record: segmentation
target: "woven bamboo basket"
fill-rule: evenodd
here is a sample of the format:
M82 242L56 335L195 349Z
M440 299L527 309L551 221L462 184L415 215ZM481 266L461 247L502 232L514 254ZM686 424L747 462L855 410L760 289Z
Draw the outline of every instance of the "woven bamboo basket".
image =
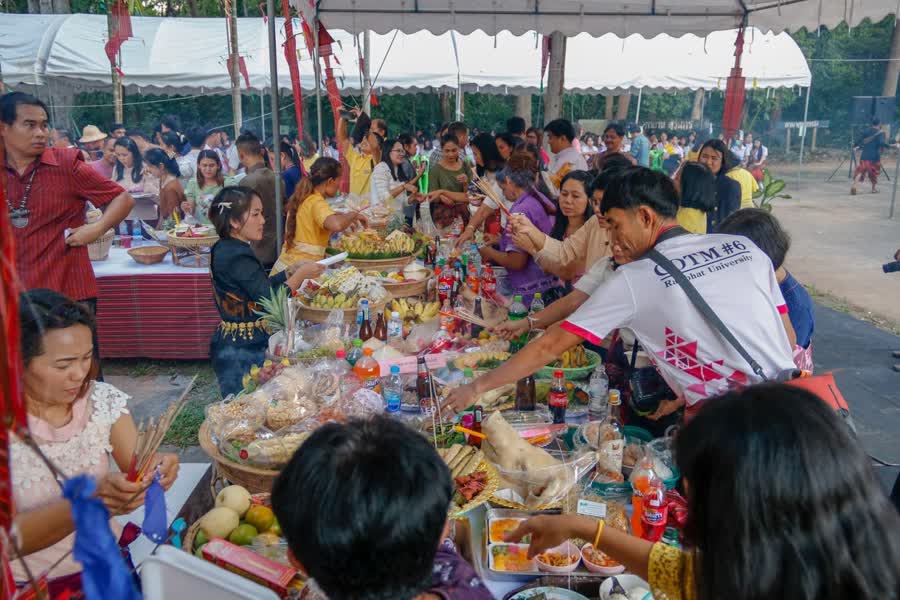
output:
M128 254L138 263L147 265L156 264L162 262L169 251L169 249L163 246L157 246L145 246L129 249Z
M332 311L339 310L343 313L344 323L352 324L356 323L358 307L354 307L345 309L323 308L311 307L300 303L297 313L299 319L309 321L313 323L324 323ZM374 328L375 318L378 312L382 312L387 304L394 298L389 294L385 300L377 304L370 304L370 317Z
M209 255L211 247L220 239L216 234L199 237L180 237L176 235L174 229L168 231L166 244L171 250L174 264L179 266L201 268L209 267Z
M199 519L188 527L182 539L182 550L192 553L195 538L200 529L200 521ZM258 494L253 494L251 498L251 504L259 504L269 506L270 504L270 493L260 493Z
M450 510L449 513L450 518L463 518L466 513L479 506L489 501L498 490L500 485L500 476L498 471L494 465L487 460L483 460L474 471L485 471L487 474L487 484L485 489L479 494L466 504L457 510Z
M394 268L401 269L414 260L414 254L395 258L377 259L361 259L347 258L345 262L354 266L363 271L371 270L380 271L388 270Z
M426 277L420 281L398 283L386 283L382 281L381 284L394 298L404 298L421 295L426 292L429 281L434 274L434 270L429 270Z
M112 228L95 241L88 244L88 253L91 261L101 261L107 259L114 240L115 234L114 230Z
M224 479L231 483L243 486L252 494L270 492L275 479L280 472L276 470L263 469L237 463L222 455L211 438L208 423L204 421L200 428L198 435L200 446L214 462L218 474Z

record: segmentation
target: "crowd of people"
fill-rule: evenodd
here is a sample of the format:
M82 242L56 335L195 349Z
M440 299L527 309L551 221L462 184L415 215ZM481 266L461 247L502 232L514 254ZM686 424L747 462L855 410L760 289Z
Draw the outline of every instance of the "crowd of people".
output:
M546 332L499 367L448 393L441 407L448 419L472 404L478 395L531 374L577 344L588 344L604 355L610 382L629 402L628 378L639 352L667 392L638 423L654 431L684 422L675 444L689 507L685 551L647 542L605 528L596 518L540 516L525 522L509 539L531 535L533 554L571 537L587 539L672 598L897 598L900 593L900 519L879 488L864 454L844 424L819 398L777 382L801 370L811 371L815 326L812 299L784 266L791 239L770 212L753 208L744 191L766 162L763 147L749 136L738 145L611 123L598 141L561 118L530 130L522 119L511 118L504 133L477 132L460 121L443 126L435 142L421 132L395 134L386 123L358 111L337 120L336 134L318 152L312 142L287 138L267 143L245 130L230 145L226 131L195 128L181 134L178 120L165 117L151 138L115 123L108 134L86 127L79 146L60 129L51 135L46 107L35 98L17 92L0 97L0 135L5 148L8 203L21 289L22 350L29 424L42 449L70 474L89 473L98 478L98 495L113 515L141 506L149 480L131 481L109 469L110 458L125 472L136 440L124 393L101 381L95 331L96 287L85 246L129 216L137 192L157 195L160 221L174 214L214 226L219 238L209 258L214 294L222 319L211 340L211 360L223 395L239 391L248 366L261 363L269 337L253 312L258 302L282 285L292 290L324 269L318 264L332 234L368 222L360 212L336 212L327 200L346 193L398 208L410 224L422 223L466 247L476 243L483 260L506 268L511 292L528 303L539 292L547 306L524 319L498 324L496 334L509 339L538 328ZM453 484L446 466L427 440L386 416L370 420L324 425L303 444L275 483L271 500L296 564L331 599L478 600L492 596L453 545L446 520ZM24 554L49 566L71 550L74 524L53 475L26 444L12 443L16 527ZM286 196L282 247L277 247L273 160L280 160ZM78 564L64 561L53 574L55 591L77 587ZM686 285L724 322L738 345L725 339L697 306ZM164 488L177 478L178 458L160 453L156 462ZM87 201L104 210L99 222L83 224ZM496 194L481 194L476 178ZM26 580L17 562L16 581Z

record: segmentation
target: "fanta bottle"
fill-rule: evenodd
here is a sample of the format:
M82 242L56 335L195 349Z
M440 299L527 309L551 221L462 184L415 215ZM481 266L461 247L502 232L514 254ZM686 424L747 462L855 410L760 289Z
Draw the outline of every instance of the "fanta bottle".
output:
M363 349L363 357L354 365L353 370L365 388L377 391L380 378L380 367L378 362L373 357L371 348L367 347Z
M661 540L666 530L668 506L666 499L665 487L662 480L651 480L647 489L642 498L642 516L641 523L642 527L641 538L654 543Z
M633 470L629 480L632 487L632 500L633 514L631 519L632 531L634 535L640 537L642 533L643 498L645 494L649 492L652 483L657 482L662 483L661 479L654 469L652 450L645 448L643 456Z

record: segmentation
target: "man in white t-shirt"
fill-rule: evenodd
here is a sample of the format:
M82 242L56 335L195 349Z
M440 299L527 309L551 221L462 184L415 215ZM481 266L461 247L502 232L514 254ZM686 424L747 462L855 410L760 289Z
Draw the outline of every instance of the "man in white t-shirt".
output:
M733 387L762 382L741 355L709 324L671 276L644 255L653 247L674 263L687 277L747 351L759 363L768 379L794 367L791 350L794 344L787 311L770 259L743 236L680 234L675 218L679 198L670 177L636 166L611 181L604 194L602 210L610 225L611 241L626 262L600 284L588 300L565 321L525 347L508 362L471 383L453 390L443 404L448 417L470 405L478 395L531 374L584 340L599 344L614 328L631 328L678 399L662 403L655 416L659 419L686 404L689 415L706 398L720 394Z
M557 119L548 123L544 129L552 155L548 169L551 176L560 179L568 172L576 170L588 170L587 163L584 157L573 145L575 135L574 128L568 120L562 119ZM568 170L563 169L567 163L569 165Z

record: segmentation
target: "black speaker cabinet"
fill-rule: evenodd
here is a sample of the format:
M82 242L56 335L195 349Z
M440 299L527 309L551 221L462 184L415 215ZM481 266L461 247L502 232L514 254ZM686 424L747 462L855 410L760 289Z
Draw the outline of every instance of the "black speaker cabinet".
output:
M855 96L851 98L850 111L850 123L856 125L867 125L871 123L873 119L877 118L883 123L889 124L893 122L895 115L896 101L895 97L875 96Z

